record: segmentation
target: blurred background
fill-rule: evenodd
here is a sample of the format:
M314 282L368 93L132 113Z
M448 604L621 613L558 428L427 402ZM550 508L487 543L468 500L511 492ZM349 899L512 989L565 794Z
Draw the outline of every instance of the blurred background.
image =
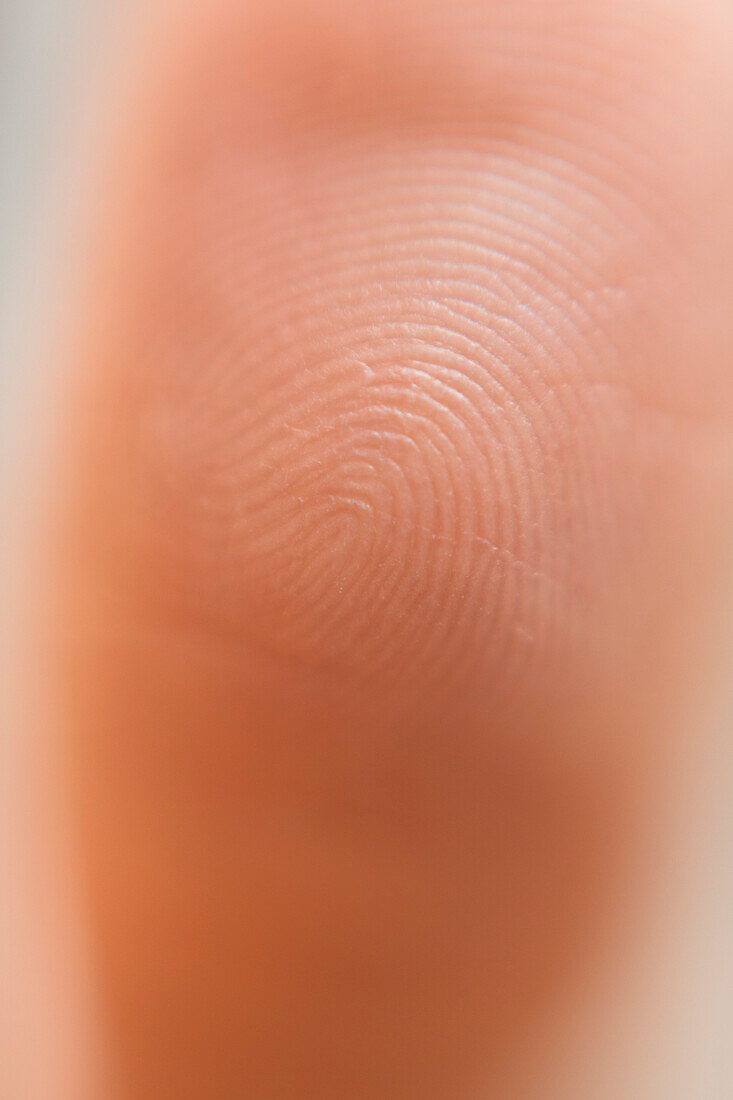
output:
M49 854L43 826L29 806L28 747L19 741L13 711L12 657L17 608L13 545L34 457L40 449L48 364L44 359L44 327L52 311L53 287L59 277L57 249L65 228L63 212L74 182L74 139L94 69L118 4L93 0L1 0L0 9L0 429L5 567L2 572L4 711L0 749L0 1063L0 1093L10 1099L44 1100L96 1092L85 1082L91 997L81 971L88 965L72 899L65 915L59 902L58 921L67 931L56 936L48 911L39 913L44 897L54 914L58 899L44 869ZM629 1036L619 1038L613 1054L600 1053L602 1096L640 1100L727 1100L733 1093L733 755L733 671L732 630L720 630L721 692L701 721L714 732L700 775L691 777L691 814L678 866L671 872L668 919L649 948L649 973L643 976L641 1030L629 1047ZM42 870L28 874L35 861ZM725 592L720 605L732 603Z

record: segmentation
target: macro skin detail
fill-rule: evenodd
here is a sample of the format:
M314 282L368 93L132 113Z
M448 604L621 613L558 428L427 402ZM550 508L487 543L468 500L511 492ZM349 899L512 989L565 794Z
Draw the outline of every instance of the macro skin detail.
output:
M156 541L172 596L211 624L238 631L273 652L368 680L412 676L433 681L498 674L507 688L528 660L541 667L555 654L598 653L593 623L601 623L604 650L628 628L618 606L618 579L636 566L624 557L631 524L644 531L654 487L675 470L678 433L664 432L668 381L683 372L690 340L674 297L699 274L685 250L695 217L677 214L686 180L682 165L697 152L685 134L683 112L671 140L676 90L662 80L682 49L680 28L610 4L606 20L573 3L550 17L545 4L440 5L407 5L355 17L350 7L286 4L247 13L208 55L199 47L178 78L185 91L156 121L163 138L148 152L146 230L137 258L156 290L133 308L129 356L139 374L139 496L164 519ZM658 357L666 362L660 392L644 393ZM602 51L615 34L624 42L602 65Z
M659 706L695 646L695 605L715 566L731 424L730 341L720 336L731 293L725 183L730 173L729 104L720 91L715 119L707 107L720 64L707 8L685 19L678 4L531 0L215 3L210 16L183 2L150 24L149 71L131 96L102 185L86 331L80 341L80 397L68 480L63 631L70 753L104 978L132 1097L456 1099L502 1062L587 950L604 917L614 920L649 755L676 702Z

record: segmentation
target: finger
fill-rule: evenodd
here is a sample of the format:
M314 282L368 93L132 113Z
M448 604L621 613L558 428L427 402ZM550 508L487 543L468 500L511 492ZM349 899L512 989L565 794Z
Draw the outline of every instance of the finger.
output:
M388 4L364 14L352 5L284 3L169 14L155 33L155 73L140 81L132 135L121 141L84 347L66 528L71 529L64 641L83 833L106 985L132 1095L353 1095L448 1096L500 1063L587 943L634 849L642 759L680 701L675 684L694 653L705 578L715 576L730 424L728 238L722 213L731 149L718 103L730 101L712 6L693 20L674 5L546 4Z

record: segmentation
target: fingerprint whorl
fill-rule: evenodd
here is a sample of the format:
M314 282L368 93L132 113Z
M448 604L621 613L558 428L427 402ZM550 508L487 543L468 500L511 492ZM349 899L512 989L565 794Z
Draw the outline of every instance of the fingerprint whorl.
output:
M441 171L441 156L406 185L389 156L355 186L351 172L313 179L295 215L291 193L259 195L256 215L242 216L241 176L220 178L202 217L200 202L188 219L193 235L176 273L179 323L164 355L156 351L157 396L151 401L158 453L176 456L168 486L187 485L183 506L196 533L196 552L178 546L181 572L198 567L197 589L212 616L288 657L385 681L415 672L436 682L490 664L508 691L529 653L540 659L567 584L568 565L546 533L562 522L563 470L551 457L555 441L584 416L571 387L547 385L570 360L591 377L607 347L578 304L577 288L595 257L594 243L569 262L566 242L548 220L549 200L537 213L512 201L520 220L494 214L485 170Z

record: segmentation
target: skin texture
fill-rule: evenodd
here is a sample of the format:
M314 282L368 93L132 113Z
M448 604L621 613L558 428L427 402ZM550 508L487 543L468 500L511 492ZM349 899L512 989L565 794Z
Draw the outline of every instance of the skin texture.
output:
M146 17L124 108L109 114L114 150L104 160L73 367L76 382L52 539L55 648L74 816L107 1021L125 1098L392 1099L517 1095L506 1082L532 1025L584 973L624 904L650 812L648 789L701 649L701 613L721 556L731 417L727 187L731 172L729 63L714 5L515 1L217 4L171 5Z

